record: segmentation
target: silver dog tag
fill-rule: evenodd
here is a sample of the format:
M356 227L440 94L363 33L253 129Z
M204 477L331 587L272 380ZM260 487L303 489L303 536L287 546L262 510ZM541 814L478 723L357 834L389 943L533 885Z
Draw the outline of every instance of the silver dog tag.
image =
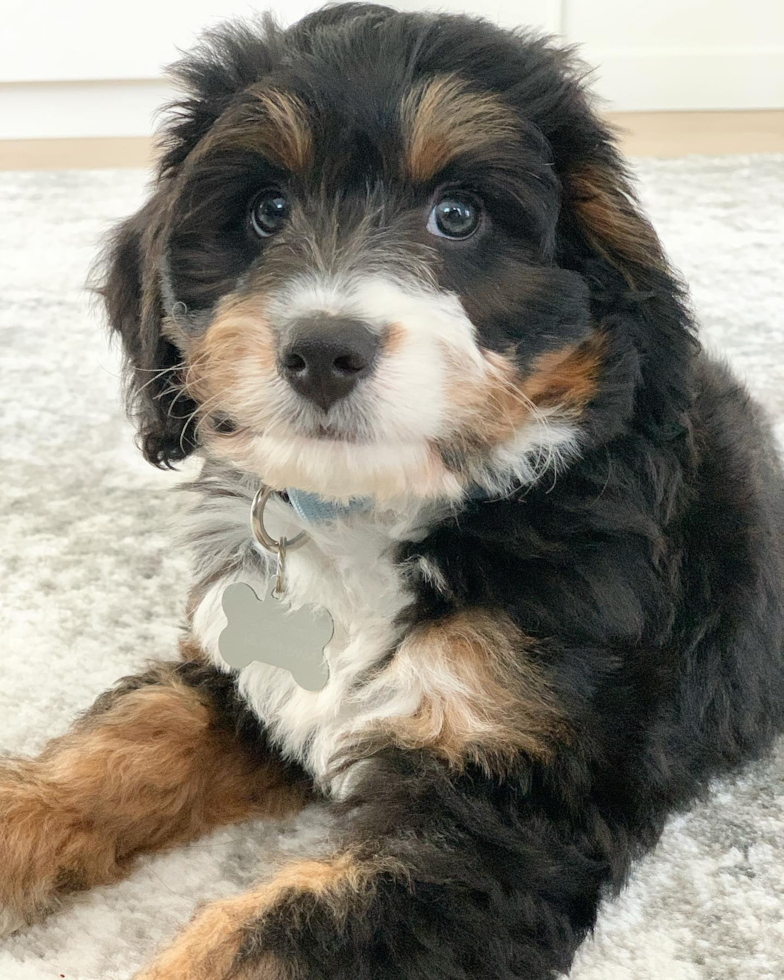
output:
M329 612L307 608L292 610L278 599L275 579L271 579L264 597L260 600L250 585L238 583L228 586L222 595L222 605L228 621L218 640L220 655L229 666L243 668L255 661L289 670L295 680L304 690L317 691L322 690L330 677L324 649L333 637L334 625Z

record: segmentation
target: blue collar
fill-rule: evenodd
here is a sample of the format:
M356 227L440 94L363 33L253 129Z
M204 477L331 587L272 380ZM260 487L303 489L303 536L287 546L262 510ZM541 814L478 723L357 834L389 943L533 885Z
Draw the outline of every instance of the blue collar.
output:
M287 487L286 494L292 507L300 518L309 523L320 524L335 520L356 513L360 513L369 509L372 505L372 497L357 497L344 504L328 500L315 493ZM475 485L468 494L466 499L474 501L486 501L491 499L491 495L483 489Z
M348 503L343 504L328 500L315 493L300 490L288 487L286 494L291 505L299 517L306 522L317 524L323 523L366 510L371 506L371 498L364 497L352 498Z

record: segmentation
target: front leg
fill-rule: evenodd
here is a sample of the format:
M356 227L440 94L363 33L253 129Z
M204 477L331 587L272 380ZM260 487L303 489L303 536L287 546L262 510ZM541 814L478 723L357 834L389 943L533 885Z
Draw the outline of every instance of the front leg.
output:
M101 697L68 734L51 742L37 759L0 759L0 930L7 932L52 909L66 892L114 881L126 871L135 855L188 841L213 828L261 814L280 815L302 806L308 795L308 785L299 771L286 766L264 748L258 727L242 738L243 711L230 678L195 660L153 666L144 675L128 678Z
M564 820L553 820L543 804L527 800L520 781L507 777L503 784L475 770L457 776L431 757L394 751L368 764L349 801L335 806L336 840L329 856L292 861L251 892L206 906L173 945L135 980L510 980L549 980L568 968L578 943L594 923L602 883L610 876L610 863L601 856L609 839L600 841Z

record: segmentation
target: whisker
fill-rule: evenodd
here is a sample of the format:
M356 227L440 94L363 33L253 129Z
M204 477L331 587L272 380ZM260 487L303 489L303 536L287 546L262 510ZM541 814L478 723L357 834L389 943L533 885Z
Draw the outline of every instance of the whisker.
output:
M197 405L193 412L184 417L184 423L180 435L180 448L184 451L183 441L188 427L197 415L201 415L201 417L194 427L194 434L198 434L199 426L205 419L210 410L226 393L224 388L202 403Z
M155 370L152 377L145 382L141 387L136 390L136 394L137 396L143 392L147 387L164 375L178 371L185 367L185 362L178 362L180 363L161 369ZM151 369L142 369L146 371Z

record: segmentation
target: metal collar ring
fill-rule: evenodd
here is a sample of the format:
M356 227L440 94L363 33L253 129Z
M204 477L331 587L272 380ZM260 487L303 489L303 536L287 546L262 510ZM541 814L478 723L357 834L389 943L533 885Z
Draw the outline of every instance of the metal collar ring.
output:
M275 554L279 554L282 547L285 552L291 552L307 542L309 535L304 530L290 540L283 537L280 541L272 537L265 528L263 518L265 506L270 497L275 491L270 487L262 485L255 495L251 506L250 515L251 529L257 541L267 550Z

